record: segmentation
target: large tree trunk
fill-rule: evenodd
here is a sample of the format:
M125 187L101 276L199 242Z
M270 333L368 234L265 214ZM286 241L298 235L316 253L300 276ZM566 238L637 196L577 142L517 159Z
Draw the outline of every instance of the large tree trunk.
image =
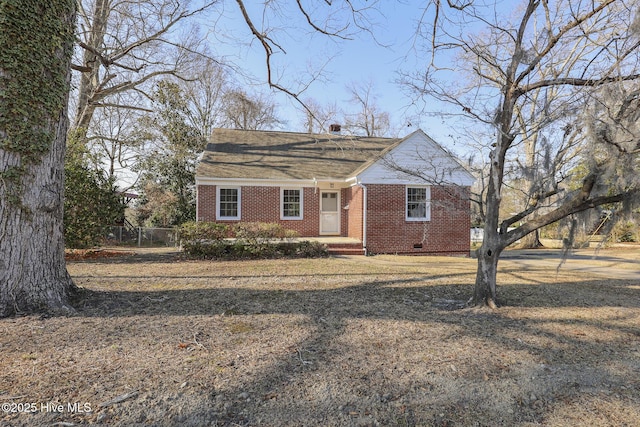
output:
M499 179L495 179L493 174L490 179L489 188L487 194L487 213L482 246L476 251L478 265L474 293L472 300L472 305L479 306L488 306L494 309L497 305L496 282L498 261L501 253L505 246L498 228L498 223L500 200Z
M28 166L22 179L24 191L21 201L21 206L9 201L4 191L0 190L0 252L3 256L0 260L0 318L23 312L71 310L68 301L69 295L74 286L67 272L64 256L63 217L63 173L66 126L66 119L60 116L58 126L56 140L49 153L44 156L41 163ZM11 162L13 154L0 150L0 165L5 165Z
M497 294L496 290L497 268L499 258L501 250L491 239L487 240L485 235L485 240L482 245L477 251L478 264L473 299L472 298L473 305L488 306L494 309L497 305Z
M69 297L74 285L66 269L64 256L63 219L64 161L67 126L66 110L73 35L75 4L73 0L49 0L48 2L18 1L0 3L0 39L4 50L18 59L0 63L0 93L5 92L8 96L0 97L0 115L11 119L0 121L0 219L0 317L21 313L41 311L71 311Z

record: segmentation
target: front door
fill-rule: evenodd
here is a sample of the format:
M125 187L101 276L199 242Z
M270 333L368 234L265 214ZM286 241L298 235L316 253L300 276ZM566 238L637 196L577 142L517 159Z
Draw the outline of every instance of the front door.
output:
M320 234L325 235L340 235L340 200L339 192L335 191L321 191L320 198L321 196L320 211Z

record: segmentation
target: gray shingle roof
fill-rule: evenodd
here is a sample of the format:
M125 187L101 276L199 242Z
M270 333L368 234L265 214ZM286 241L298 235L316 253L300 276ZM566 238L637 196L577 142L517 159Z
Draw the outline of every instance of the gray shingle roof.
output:
M361 137L347 135L294 133L290 132L252 131L229 129L215 129L195 172L198 177L225 178L278 179L311 179L348 178L366 162L373 160L384 150L398 143L400 139L395 138Z

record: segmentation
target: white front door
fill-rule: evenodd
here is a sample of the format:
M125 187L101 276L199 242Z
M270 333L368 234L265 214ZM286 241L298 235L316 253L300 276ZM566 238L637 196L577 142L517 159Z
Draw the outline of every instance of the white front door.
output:
M320 234L335 235L340 235L340 200L339 192L335 191L321 191L320 198L321 196L320 207Z

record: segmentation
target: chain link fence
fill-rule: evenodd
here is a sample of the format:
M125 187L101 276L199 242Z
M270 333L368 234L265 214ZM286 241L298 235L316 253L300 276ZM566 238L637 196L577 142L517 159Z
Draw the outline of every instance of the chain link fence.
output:
M177 230L173 228L130 227L118 226L110 226L105 228L105 242L109 245L120 245L144 247L155 246L172 246L177 247L179 244L177 236Z

